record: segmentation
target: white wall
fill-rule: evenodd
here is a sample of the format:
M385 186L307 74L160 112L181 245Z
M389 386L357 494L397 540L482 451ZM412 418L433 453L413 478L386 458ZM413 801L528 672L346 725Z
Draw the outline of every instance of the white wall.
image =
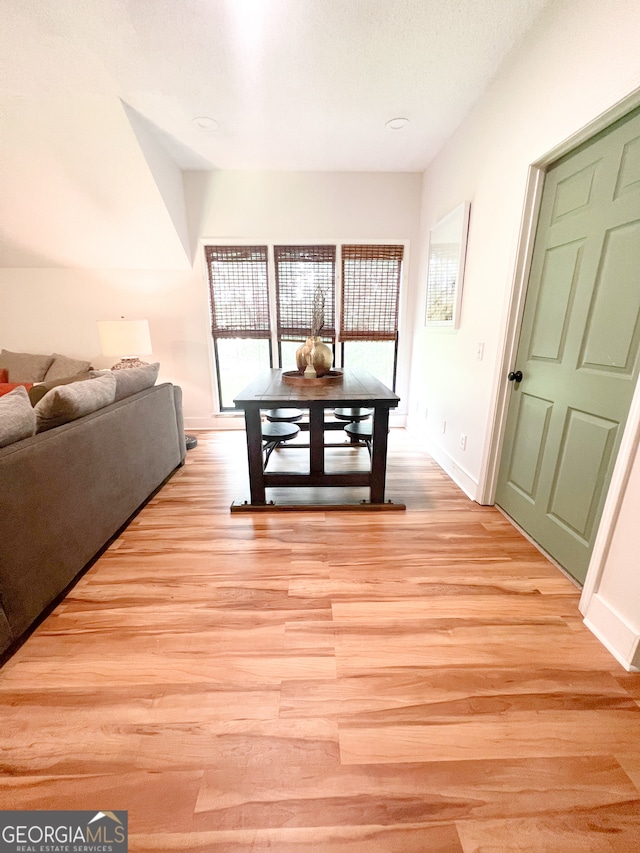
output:
M211 427L216 425L207 292L200 239L298 240L408 240L417 243L421 185L421 174L191 172L184 175L186 211L195 265L185 271L154 269L145 270L54 268L0 269L0 346L12 350L62 353L91 359L96 367L108 366L113 360L100 355L96 320L148 317L154 350L153 358L161 363L160 380L172 380L183 387L186 427ZM411 341L405 335L401 357L405 367L400 396L406 398ZM409 260L409 287L416 287L417 265ZM86 235L77 233L80 245Z
M97 320L124 317L128 319L148 318L154 355L146 360L161 362L160 381L173 381L182 386L186 412L193 417L194 413L211 411L211 393L205 320L201 320L202 289L199 277L192 271L181 272L157 270L35 269L0 269L0 345L8 350L45 353L57 352L74 357L90 359L95 367L109 367L116 359L101 355L97 326Z
M483 98L426 171L423 189L421 230L423 258L416 311L410 428L472 497L476 498L488 464L490 426L493 422L499 378L496 373L502 354L529 166L640 85L640 6L633 0L571 0L553 3L523 44L513 54ZM471 216L460 330L451 333L426 329L423 324L426 272L424 262L429 229L463 200L471 201ZM484 361L476 361L477 344L485 343ZM466 451L459 450L460 433L467 434Z
M597 590L604 600L616 602L620 617L633 627L636 634L640 635L640 551L637 527L640 514L640 454L636 453L632 464L630 477L625 493L625 499L621 506L618 522L615 527L609 549L608 560L609 569L631 563L635 570L625 575L621 572L613 571L605 572Z
M410 429L470 496L484 499L492 455L491 439L501 390L507 382L502 367L517 266L519 238L529 167L640 87L640 7L635 0L566 0L551 5L524 42L509 59L490 88L424 174L421 223L422 260L417 298L413 364L410 388ZM428 230L435 222L464 200L471 201L471 216L460 330L447 333L425 329L423 324ZM637 626L640 613L640 596L622 605L625 590L637 590L638 559L624 549L634 534L628 523L640 506L637 488L630 485L625 501L626 510L619 515L617 541L624 544L610 554L601 585ZM476 361L477 343L485 343L484 360ZM467 434L466 451L459 449L460 433Z
M588 577L581 604L586 623L627 669L640 669L640 552L637 528L640 515L640 454L637 447L628 464L626 473L628 477L621 490L620 499L611 501L615 519L608 536L603 537L602 560L596 559L590 572L594 577ZM599 557L598 541L593 556Z

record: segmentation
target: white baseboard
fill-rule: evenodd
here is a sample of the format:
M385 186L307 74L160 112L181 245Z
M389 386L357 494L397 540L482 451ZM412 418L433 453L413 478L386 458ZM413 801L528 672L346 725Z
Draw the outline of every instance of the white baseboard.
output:
M634 628L627 624L624 619L596 592L591 598L584 619L584 623L622 666L628 671L640 672L640 636Z
M412 437L426 453L430 455L433 459L445 472L462 490L471 500L477 500L478 488L478 481L474 478L466 471L442 448L429 441L426 437L418 432L408 419L407 430Z
M185 417L184 422L185 430L244 430L245 426L244 417L240 414L231 413L227 414L212 415L209 417Z

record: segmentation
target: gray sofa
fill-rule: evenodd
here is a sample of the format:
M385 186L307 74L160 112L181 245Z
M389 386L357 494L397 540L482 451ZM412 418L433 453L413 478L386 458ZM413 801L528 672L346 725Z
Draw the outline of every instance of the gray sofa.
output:
M183 463L186 455L180 388L167 382L146 389L72 421L0 448L0 663L46 609L54 602L157 488Z

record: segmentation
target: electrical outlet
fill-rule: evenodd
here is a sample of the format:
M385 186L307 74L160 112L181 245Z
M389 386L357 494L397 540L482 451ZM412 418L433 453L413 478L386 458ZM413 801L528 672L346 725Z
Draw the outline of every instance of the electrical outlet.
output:
M477 344L476 357L477 361L481 361L483 360L484 352L484 343L482 342Z
M460 449L464 451L466 448L466 444L467 438L466 434L462 433L461 432L459 443Z

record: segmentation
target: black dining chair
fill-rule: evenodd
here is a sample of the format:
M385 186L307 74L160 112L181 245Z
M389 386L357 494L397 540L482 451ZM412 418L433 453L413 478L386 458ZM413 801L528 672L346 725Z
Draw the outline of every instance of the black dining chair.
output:
M354 423L364 421L371 417L374 409L368 408L352 407L338 408L334 409L334 416L339 420L349 421Z
M262 433L264 457L263 469L266 469L271 453L281 444L296 437L300 431L299 427L293 423L265 421L262 425Z
M366 446L370 456L372 452L372 421L347 423L344 428L345 432L350 438L353 443L364 443Z
M265 416L269 422L280 422L293 423L301 420L303 416L303 412L299 409L295 408L276 408L278 409L265 410Z

